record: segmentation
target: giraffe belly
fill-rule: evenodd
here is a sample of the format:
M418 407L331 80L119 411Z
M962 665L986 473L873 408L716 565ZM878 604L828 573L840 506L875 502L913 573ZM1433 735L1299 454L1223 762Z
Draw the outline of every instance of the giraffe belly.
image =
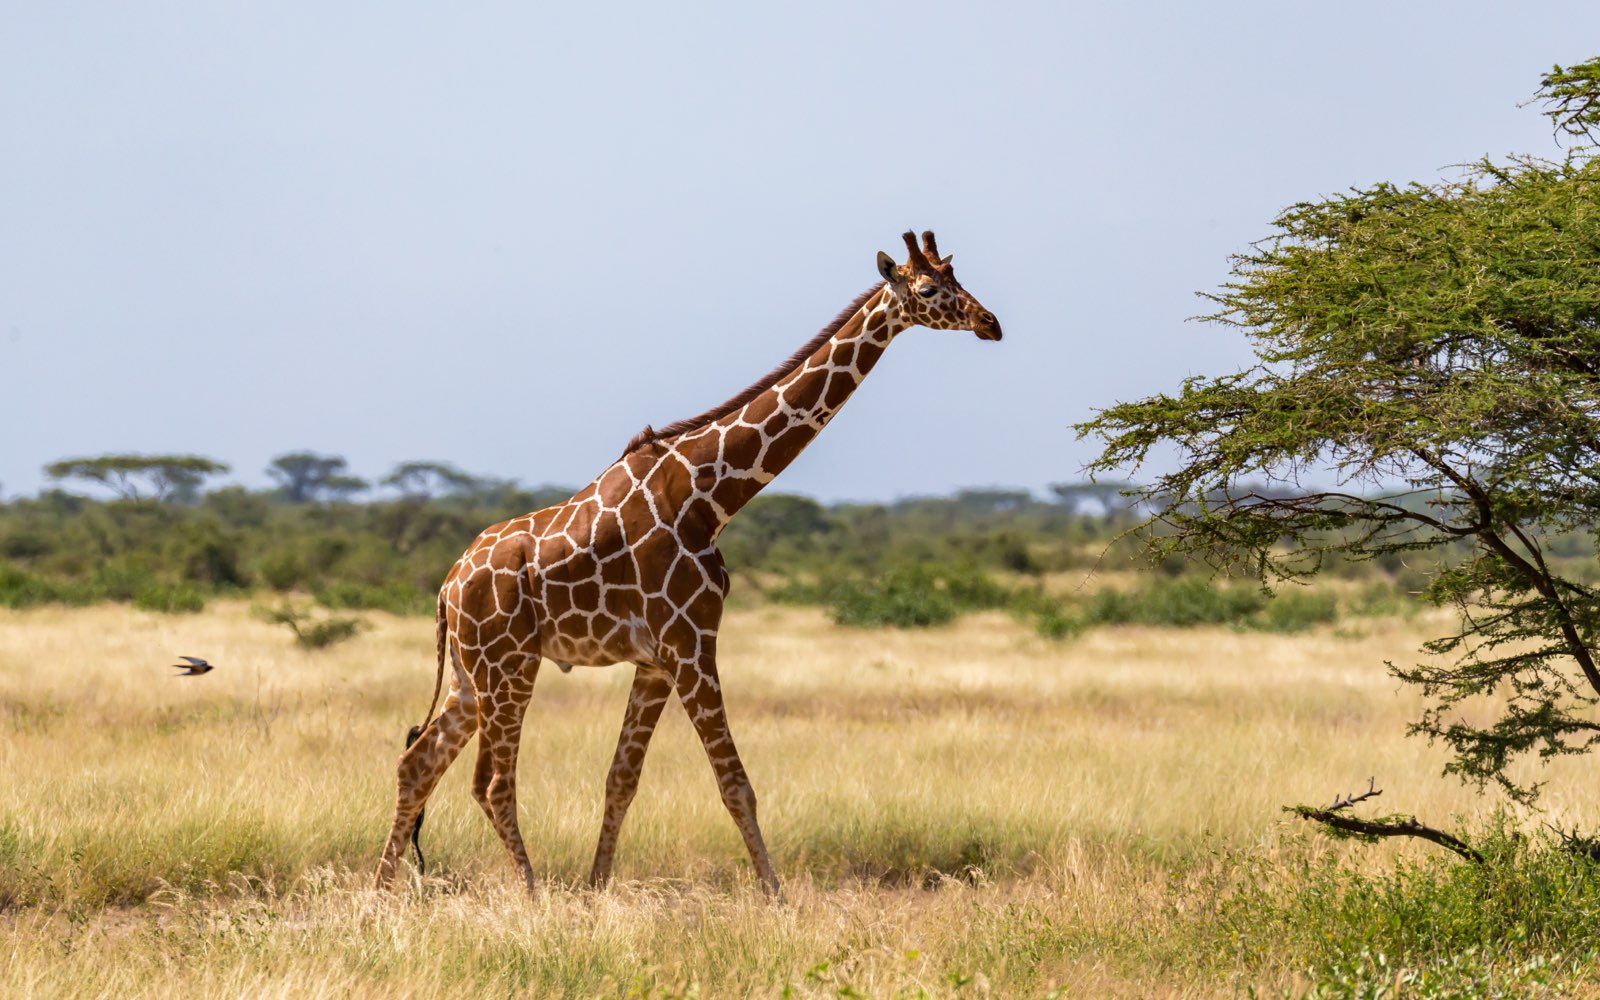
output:
M564 634L559 630L552 630L541 638L541 655L554 661L566 672L573 666L603 667L622 662L651 662L654 658L655 646L643 617L611 622L602 636Z

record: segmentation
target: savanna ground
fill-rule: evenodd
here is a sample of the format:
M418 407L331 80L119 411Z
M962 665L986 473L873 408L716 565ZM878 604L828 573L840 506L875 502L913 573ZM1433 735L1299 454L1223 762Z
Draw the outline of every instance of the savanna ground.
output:
M7 997L866 996L1142 997L1213 996L1600 995L1600 975L1574 937L1600 928L1600 895L1582 864L1536 874L1556 910L1517 915L1526 888L1511 875L1482 874L1421 842L1358 845L1329 840L1279 810L1287 802L1323 803L1377 775L1384 807L1457 829L1600 826L1600 795L1579 764L1551 769L1544 814L1487 820L1494 801L1439 775L1443 753L1403 734L1417 706L1381 664L1406 659L1439 620L1367 619L1292 636L1210 629L1105 628L1056 644L1002 614L972 616L951 627L905 632L835 628L817 610L743 608L725 620L721 657L730 715L786 894L781 906L762 898L693 732L676 707L665 714L623 834L615 886L597 895L581 889L598 827L602 789L632 669L542 671L527 726L518 785L524 834L547 883L529 899L467 789L471 751L449 774L427 810L428 876L385 895L367 888L392 808L394 760L406 727L420 719L434 679L431 622L372 614L370 631L327 651L305 652L239 602L184 617L116 607L0 612L0 994ZM175 653L203 654L221 666L196 680L167 677Z

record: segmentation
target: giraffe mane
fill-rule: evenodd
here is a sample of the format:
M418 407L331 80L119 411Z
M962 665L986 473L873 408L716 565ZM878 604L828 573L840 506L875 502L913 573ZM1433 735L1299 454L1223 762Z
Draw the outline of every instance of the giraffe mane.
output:
M810 340L799 348L786 360L758 381L725 402L693 417L674 422L658 430L648 425L629 441L622 454L625 456L642 446L686 433L729 415L747 404L798 368L820 347L834 336L860 309L869 299L883 288L886 283L880 281L859 295Z

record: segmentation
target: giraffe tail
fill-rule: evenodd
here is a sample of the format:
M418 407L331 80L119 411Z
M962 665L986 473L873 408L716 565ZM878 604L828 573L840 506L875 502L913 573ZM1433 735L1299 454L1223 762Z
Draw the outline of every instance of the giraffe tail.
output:
M445 611L442 588L436 607L436 649L437 665L436 682L429 708L423 724L412 726L407 733L405 744L407 750L418 740L432 720L442 687L448 627ZM419 811L411 831L410 838L416 861L419 875L425 875L425 861L420 845L420 832L425 814L425 807Z
M426 871L425 859L420 844L420 832L425 814L425 807L419 810L410 835L410 840L415 856L419 876L425 875ZM408 750L420 736L424 728L423 726L412 726L407 733L406 746Z

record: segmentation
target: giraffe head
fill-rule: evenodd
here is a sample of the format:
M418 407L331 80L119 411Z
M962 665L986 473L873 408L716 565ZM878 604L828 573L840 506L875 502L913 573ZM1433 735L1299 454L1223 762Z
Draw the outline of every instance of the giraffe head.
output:
M1001 327L996 317L963 288L954 276L950 256L940 257L934 235L930 230L922 233L923 245L919 247L914 233L908 230L903 236L909 252L908 261L900 266L887 254L880 251L877 257L878 268L892 295L892 305L909 325L919 325L935 329L971 330L981 339L997 341L1002 337Z

